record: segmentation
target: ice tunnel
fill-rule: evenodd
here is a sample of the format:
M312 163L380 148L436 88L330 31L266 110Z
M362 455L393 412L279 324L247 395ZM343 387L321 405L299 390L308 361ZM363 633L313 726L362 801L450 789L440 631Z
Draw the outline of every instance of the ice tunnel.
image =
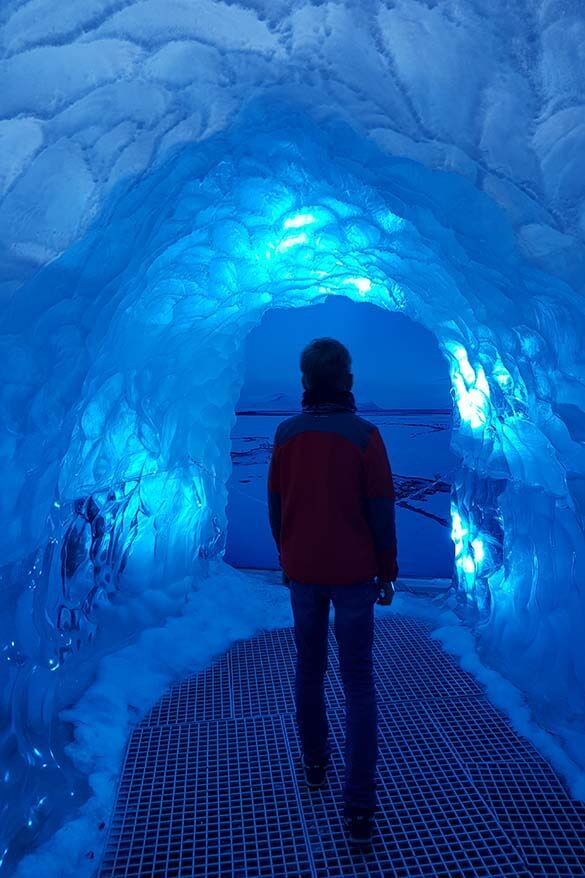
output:
M300 308L338 296L400 312L434 333L449 372L455 417L451 519L455 558L451 604L473 629L483 658L522 690L538 722L554 731L571 761L585 769L582 730L585 719L585 541L585 436L582 167L583 14L572 4L539 3L530 29L512 12L481 31L493 53L512 33L526 50L502 69L515 72L506 85L490 69L481 104L479 72L458 96L461 67L474 53L485 4L473 3L461 32L433 4L401 3L371 11L354 34L352 4L339 5L343 26L324 3L314 29L301 23L310 6L296 3L294 27L276 7L257 16L256 5L203 4L197 31L184 4L97 4L78 18L67 5L38 2L8 4L2 14L4 83L0 124L1 370L2 733L3 800L0 862L11 871L24 852L45 843L72 814L96 815L90 794L107 802L128 728L174 675L259 626L256 604L244 609L227 598L224 554L231 429L242 380L243 343L269 308ZM541 41L541 94L548 110L529 153L505 132L527 127L533 81L520 75L531 62L537 32ZM436 77L414 63L411 6L438 47ZM155 632L193 611L194 641L171 656ZM124 651L146 638L158 662L139 671ZM378 80L373 47L391 68L392 100L385 104L386 71ZM470 136L479 109L488 122L478 151ZM70 79L58 65L69 48ZM452 49L457 71L444 59Z

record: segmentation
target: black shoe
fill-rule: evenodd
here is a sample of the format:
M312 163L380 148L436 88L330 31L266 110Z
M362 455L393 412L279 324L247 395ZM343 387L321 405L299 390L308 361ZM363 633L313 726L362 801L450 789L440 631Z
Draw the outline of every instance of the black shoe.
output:
M345 814L345 824L348 835L348 839L351 844L362 847L371 845L373 831L373 818L371 813L366 811L352 811Z
M322 763L315 763L311 764L303 763L304 770L307 787L311 790L316 790L323 787L326 779L327 765Z

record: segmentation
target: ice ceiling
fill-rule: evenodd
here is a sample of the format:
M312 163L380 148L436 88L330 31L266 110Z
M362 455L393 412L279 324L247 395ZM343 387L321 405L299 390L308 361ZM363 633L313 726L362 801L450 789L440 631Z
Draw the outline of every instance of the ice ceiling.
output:
M585 15L574 2L484 2L237 3L144 0L136 2L32 0L3 4L0 75L0 277L2 296L0 453L2 457L2 676L9 730L1 740L12 797L49 751L56 715L87 683L98 658L146 625L178 611L189 584L223 548L230 428L241 379L241 341L268 307L296 307L341 294L404 312L434 331L449 363L459 423L455 446L462 460L453 495L453 526L460 602L476 625L485 654L527 692L543 718L554 714L572 722L583 716L585 607L585 392L583 377L585 226ZM16 808L7 835L16 833L22 813ZM20 797L23 812L36 783Z

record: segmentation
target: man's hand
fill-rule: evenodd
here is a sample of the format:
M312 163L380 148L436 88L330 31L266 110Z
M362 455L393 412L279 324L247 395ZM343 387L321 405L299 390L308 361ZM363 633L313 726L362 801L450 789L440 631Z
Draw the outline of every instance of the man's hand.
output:
M390 581L384 581L378 580L379 592L379 596L377 600L377 603L382 606L391 606L395 592L394 582Z

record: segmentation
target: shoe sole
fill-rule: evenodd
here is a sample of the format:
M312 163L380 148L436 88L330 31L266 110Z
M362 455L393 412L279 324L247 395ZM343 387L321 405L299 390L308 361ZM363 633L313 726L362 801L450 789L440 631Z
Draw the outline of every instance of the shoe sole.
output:
M349 829L349 824L346 827L347 838L349 843L356 846L364 847L371 846L373 838L373 833L367 838L358 838L352 835Z
M350 835L348 839L349 843L361 847L369 847L372 843L372 838L366 839L358 839Z

